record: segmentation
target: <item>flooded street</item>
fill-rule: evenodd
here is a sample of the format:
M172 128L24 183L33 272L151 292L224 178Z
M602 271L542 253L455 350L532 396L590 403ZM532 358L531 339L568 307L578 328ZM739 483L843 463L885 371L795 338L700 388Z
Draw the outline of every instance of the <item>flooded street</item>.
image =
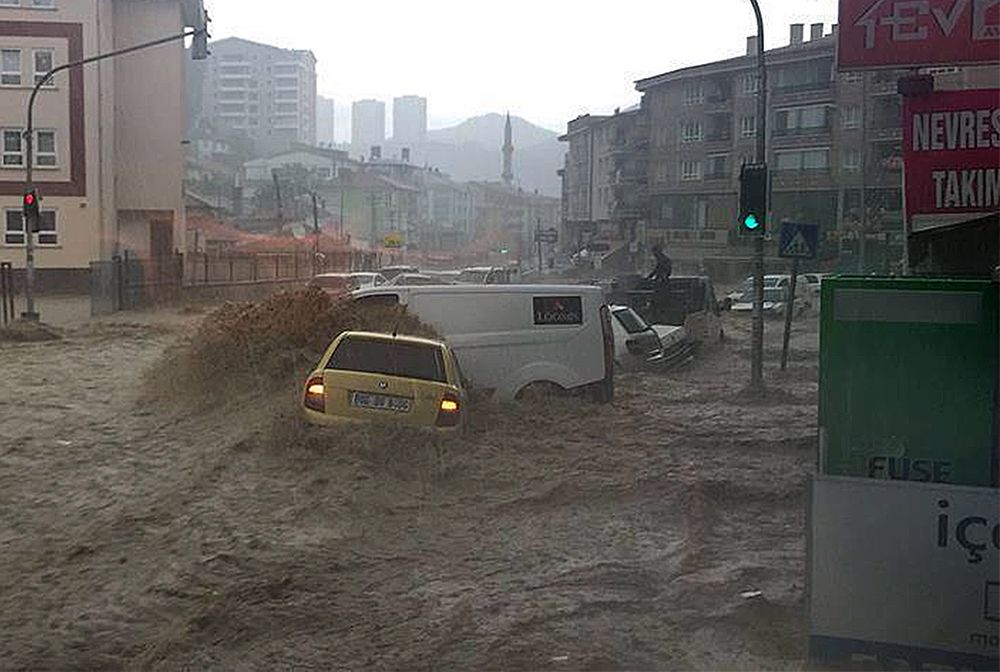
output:
M118 668L269 669L299 666L333 669L637 669L802 668L805 656L805 514L807 481L815 463L818 334L815 317L796 323L788 372L777 372L781 325L768 322L765 377L771 387L763 399L747 394L749 321L726 317L727 341L672 373L620 376L615 403L602 407L560 399L534 406L478 407L466 435L453 440L385 429L316 430L304 427L295 418L295 389L261 396L235 387L228 398L196 403L153 401L145 394L148 372L169 345L196 326L197 315L130 323L97 323L71 329L61 342L0 345L8 382L0 407L0 562L0 657L10 669Z

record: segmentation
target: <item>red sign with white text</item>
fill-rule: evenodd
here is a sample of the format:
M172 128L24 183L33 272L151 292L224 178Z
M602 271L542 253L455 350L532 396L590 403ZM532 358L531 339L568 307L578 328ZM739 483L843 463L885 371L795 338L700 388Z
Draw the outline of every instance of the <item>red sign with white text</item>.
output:
M905 98L903 103L905 192L906 210L916 229L934 226L932 222L971 218L955 216L973 213L990 213L1000 211L1000 89L937 92L923 96Z
M1000 62L1000 0L839 0L838 70L850 70Z

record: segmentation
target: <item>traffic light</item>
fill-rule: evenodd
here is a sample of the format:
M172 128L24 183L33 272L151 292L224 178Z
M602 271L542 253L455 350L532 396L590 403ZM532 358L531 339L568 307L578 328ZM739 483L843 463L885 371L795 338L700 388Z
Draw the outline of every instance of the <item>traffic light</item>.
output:
M23 214L26 228L30 228L30 232L36 232L39 215L39 198L37 190L33 189L24 193L23 200Z
M761 235L765 232L768 195L768 170L766 164L760 163L742 165L740 176L739 225L740 232L744 234Z

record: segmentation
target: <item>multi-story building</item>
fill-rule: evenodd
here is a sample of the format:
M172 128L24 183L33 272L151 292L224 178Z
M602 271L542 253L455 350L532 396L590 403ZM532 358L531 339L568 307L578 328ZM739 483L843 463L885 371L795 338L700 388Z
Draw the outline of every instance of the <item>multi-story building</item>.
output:
M351 131L351 146L353 151L364 155L368 154L373 146L382 146L385 140L385 103L374 99L367 99L354 102L352 106Z
M819 224L828 256L836 255L840 235L854 226L882 239L901 237L901 102L896 87L899 71L836 74L835 65L835 33L824 34L824 24L812 24L808 41L802 24L793 24L788 46L767 51L768 80L767 159L772 175L771 223L789 219ZM666 243L679 256L706 257L739 242L734 235L738 204L738 181L741 164L754 160L758 128L757 101L756 38L748 38L747 55L656 75L636 82L648 124L648 238Z
M34 182L42 197L40 231L37 235L36 265L40 287L86 284L91 261L108 260L117 252L128 251L137 257L166 256L184 248L184 102L183 41L179 41L62 72L41 89L34 110ZM187 27L203 27L204 9L201 0L128 1L8 0L0 4L0 127L3 137L0 165L0 203L3 209L3 234L0 243L0 259L24 268L26 239L20 204L26 178L23 132L29 95L37 80L55 66L93 55L180 33Z
M559 139L569 144L564 167L560 172L563 179L564 204L563 223L563 248L569 251L576 250L595 240L606 240L623 245L641 240L646 213L646 184L647 180L646 153L648 142L644 111L637 107L610 115L584 115L569 122L566 134Z
M253 138L258 155L286 150L293 143L315 144L317 136L316 60L311 51L280 48L239 38L227 38L210 44L210 57L202 64L192 65L189 76L191 125L198 131L224 136L236 134Z
M319 146L332 147L335 142L335 100L321 96L317 96L317 126L316 141Z
M393 143L413 146L422 144L426 141L427 125L427 98L411 95L396 97L393 101Z

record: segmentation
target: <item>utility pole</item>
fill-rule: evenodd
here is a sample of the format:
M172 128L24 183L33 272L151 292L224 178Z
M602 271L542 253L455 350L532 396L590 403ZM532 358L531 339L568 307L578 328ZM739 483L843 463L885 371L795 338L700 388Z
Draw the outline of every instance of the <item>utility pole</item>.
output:
M204 25L198 28L144 43L67 63L54 68L38 79L30 95L27 110L27 122L24 134L26 165L26 184L25 193L33 192L37 194L33 180L34 105L40 91L57 73L77 67L192 37L192 55L195 60L203 60L207 58L207 40L209 36L207 27L208 19L207 12L203 17ZM24 220L26 257L25 276L25 289L26 309L22 316L25 320L38 321L40 316L35 309L34 300L35 261L34 256L34 235L38 227L37 217L32 217L30 221Z
M284 227L284 220L280 184L278 173L278 169L275 167L272 171L272 177L275 189L276 205L276 210L279 233L283 231Z
M313 259L312 268L314 277L317 273L317 271L319 256L320 229L318 219L318 210L317 195L315 190L311 192L313 215L314 232L313 255Z
M759 389L763 387L763 348L764 326L763 314L764 274L764 237L762 232L754 237L754 300L752 314L751 353L751 388ZM756 151L756 163L766 164L767 94L767 77L764 50L764 25L758 0L750 0L754 11L757 25L757 43L758 97Z
M535 237L537 246L538 268L539 274L541 274L543 269L542 262L543 262L542 255L541 226L540 216L536 221L536 232Z
M376 247L377 225L376 211L377 199L376 193L372 192L369 197L370 208L371 212L371 224L370 245L370 249L374 250Z

